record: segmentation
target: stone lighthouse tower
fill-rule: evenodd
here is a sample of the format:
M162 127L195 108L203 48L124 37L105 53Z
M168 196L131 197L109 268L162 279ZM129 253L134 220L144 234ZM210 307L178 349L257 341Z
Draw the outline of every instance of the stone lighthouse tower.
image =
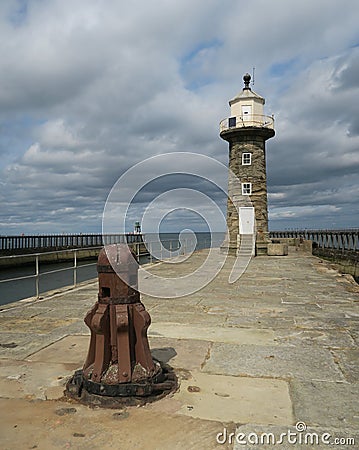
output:
M268 226L267 193L266 166L265 141L275 135L273 117L265 116L263 110L265 99L251 90L250 85L251 76L247 73L243 77L244 87L238 95L229 101L230 109L230 117L220 121L220 137L229 142L229 165L230 173L228 189L229 198L227 208L227 225L229 232L229 239L226 245L230 253L237 254L247 235L255 236L255 245L252 252L258 255L267 253L267 245L269 241ZM232 172L237 178L236 182L230 179Z

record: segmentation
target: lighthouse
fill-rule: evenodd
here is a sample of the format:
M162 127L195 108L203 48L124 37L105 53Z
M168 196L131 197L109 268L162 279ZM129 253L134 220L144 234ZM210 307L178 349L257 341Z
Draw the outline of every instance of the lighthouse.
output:
M220 137L229 143L229 173L227 213L227 224L229 235L225 244L230 254L238 254L240 248L246 240L246 236L253 236L252 254L267 254L267 246L269 242L267 196L266 157L265 143L267 139L272 138L275 134L273 116L264 116L264 109L265 99L253 91L250 87L251 76L247 73L243 77L244 87L239 94L229 101L230 109L230 116L220 122ZM234 183L233 174L236 179Z

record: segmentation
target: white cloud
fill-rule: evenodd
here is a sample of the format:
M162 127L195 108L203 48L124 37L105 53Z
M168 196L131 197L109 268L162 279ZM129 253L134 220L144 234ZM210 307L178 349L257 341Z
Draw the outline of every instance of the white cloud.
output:
M242 74L255 66L255 90L266 97L267 112L276 114L276 136L267 143L269 196L271 229L286 226L288 217L302 223L337 223L341 226L357 224L356 209L359 134L358 83L359 58L357 26L358 4L355 0L344 0L339 9L337 1L327 0L292 2L281 0L269 3L263 0L217 2L174 1L137 2L135 7L128 2L109 0L105 4L96 0L78 0L68 5L60 0L49 2L38 0L28 1L21 10L17 1L8 0L0 3L0 69L2 76L0 86L1 222L0 233L14 232L95 231L100 229L101 215L108 192L119 176L135 163L152 155L176 151L190 151L210 155L225 163L228 155L227 144L218 137L218 122L229 113L228 102L242 87ZM317 204L315 216L309 211ZM332 207L340 208L340 218Z
M74 149L78 148L81 144L80 140L76 135L77 133L69 128L65 123L64 119L58 118L60 119L51 120L45 123L39 127L38 132L38 138L45 147L54 148L65 148Z

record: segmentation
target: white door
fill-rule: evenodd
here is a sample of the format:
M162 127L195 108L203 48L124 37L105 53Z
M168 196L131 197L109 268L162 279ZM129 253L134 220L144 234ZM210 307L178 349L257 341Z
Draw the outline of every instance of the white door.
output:
M242 116L243 120L251 120L252 110L252 109L251 105L242 105Z
M240 234L253 234L254 232L254 222L255 218L254 211L254 207L240 207L239 210L239 220Z

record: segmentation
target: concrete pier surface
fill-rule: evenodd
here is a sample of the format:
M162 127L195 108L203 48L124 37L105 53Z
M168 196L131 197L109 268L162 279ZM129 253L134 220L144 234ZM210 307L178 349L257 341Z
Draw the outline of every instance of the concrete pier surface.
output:
M93 409L65 399L63 393L65 383L75 370L83 365L89 345L89 331L83 322L84 315L97 299L97 282L86 283L76 288L46 295L40 300L31 299L0 307L0 449L7 449L186 449L270 449L274 448L297 449L359 448L359 287L350 276L340 274L331 264L316 257L291 250L288 256L254 258L241 278L232 285L227 282L235 257L229 257L220 273L203 289L181 298L154 298L142 294L142 301L153 319L148 333L153 356L173 366L180 381L180 387L177 392L159 401L140 407L130 407L118 410ZM153 274L169 274L191 273L204 257L204 252L198 252L181 264L173 265L163 263L151 266Z

